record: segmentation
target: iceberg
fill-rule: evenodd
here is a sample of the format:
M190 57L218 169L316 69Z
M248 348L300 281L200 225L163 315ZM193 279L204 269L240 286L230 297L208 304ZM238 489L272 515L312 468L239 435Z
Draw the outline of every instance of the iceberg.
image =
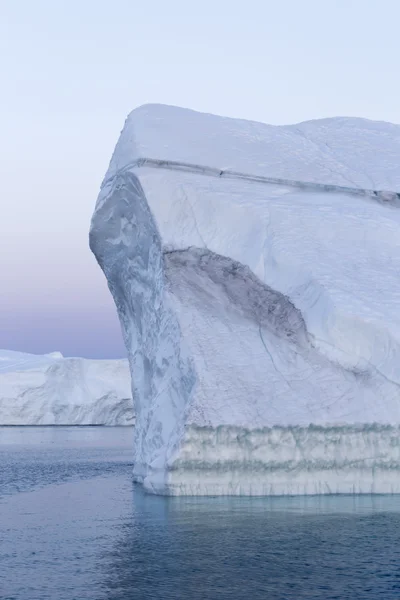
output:
M147 105L134 110L127 118L104 179L91 222L90 245L107 279L119 315L129 359L136 424L134 448L134 478L150 492L171 495L264 495L350 493L400 493L400 194L400 125L354 118L333 118L286 126L275 126L214 116L169 106Z
M58 351L44 356L4 350L0 350L0 425L132 425L134 421L133 405L131 396L128 360L96 360L77 358L64 358Z

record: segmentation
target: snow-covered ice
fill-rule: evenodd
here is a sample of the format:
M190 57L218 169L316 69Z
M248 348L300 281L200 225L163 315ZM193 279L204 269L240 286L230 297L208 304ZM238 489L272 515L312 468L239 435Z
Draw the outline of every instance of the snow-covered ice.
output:
M108 280L122 325L131 368L133 397L137 416L134 477L152 492L170 494L400 493L400 126L354 118L327 119L283 127L217 117L168 106L148 105L130 113L116 147L98 199L91 226L90 244Z
M0 425L130 425L134 423L133 405L132 400L128 360L97 360L77 358L65 358L57 352L46 355L36 355L4 350L0 350Z

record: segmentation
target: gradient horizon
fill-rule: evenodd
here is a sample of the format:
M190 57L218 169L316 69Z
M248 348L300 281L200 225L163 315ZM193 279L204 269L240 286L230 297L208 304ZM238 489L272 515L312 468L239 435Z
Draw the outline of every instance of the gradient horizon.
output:
M0 5L0 58L2 74L0 157L1 174L0 265L0 348L40 353L58 350L67 356L118 357L126 355L115 308L104 277L88 247L88 230L98 191L126 115L134 108L145 103L165 103L223 115L280 124L334 116L357 116L400 123L398 27L400 4L393 0L376 3L371 0L298 0L233 2L205 0L199 5L173 0L137 4L128 0L100 1L4 0Z

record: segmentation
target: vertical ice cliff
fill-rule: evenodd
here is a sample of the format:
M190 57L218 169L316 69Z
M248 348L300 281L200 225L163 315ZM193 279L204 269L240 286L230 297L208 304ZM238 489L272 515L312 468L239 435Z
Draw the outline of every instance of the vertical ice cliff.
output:
M107 279L120 317L129 356L136 421L134 477L152 492L167 494L205 494L400 493L400 196L400 126L357 119L331 119L281 127L223 118L171 107L153 105L135 109L127 119L102 186L91 224L90 245Z

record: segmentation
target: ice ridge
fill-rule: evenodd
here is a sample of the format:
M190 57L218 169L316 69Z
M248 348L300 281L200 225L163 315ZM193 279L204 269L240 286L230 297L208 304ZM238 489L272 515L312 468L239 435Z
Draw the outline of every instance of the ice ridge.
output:
M235 179L258 183L272 184L312 191L318 191L336 193L344 193L348 195L363 196L373 198L385 203L391 203L400 207L400 192L388 190L377 190L321 183L262 176L239 172L227 169L220 169L213 167L182 162L151 158L142 157L135 160L124 167L119 173L141 167L158 168L173 171L179 171L213 177ZM103 185L108 182L117 175L112 175L109 179L105 179Z

